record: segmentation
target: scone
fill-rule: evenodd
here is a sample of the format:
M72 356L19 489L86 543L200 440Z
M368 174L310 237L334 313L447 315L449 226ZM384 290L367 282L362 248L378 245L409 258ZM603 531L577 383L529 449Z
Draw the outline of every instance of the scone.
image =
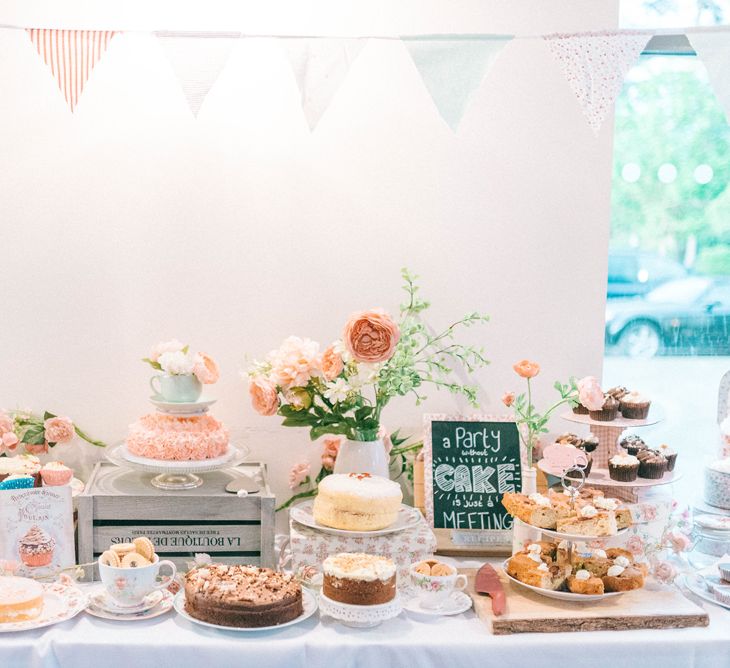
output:
M573 575L568 578L567 582L569 591L573 593L580 594L591 595L604 594L604 585L602 580L584 569L580 569Z
M585 505L579 512L577 516L558 519L556 525L558 531L569 534L584 536L609 536L617 534L617 527L615 515L614 511L598 511L593 505Z
M557 521L557 515L548 498L540 494L531 494L529 497L523 494L513 493L507 493L503 495L502 504L510 515L517 518L526 523L536 527L547 529L554 529Z
M640 570L632 566L624 567L616 564L610 567L607 573L602 579L604 586L606 592L617 592L628 591L641 588L644 584L644 576Z

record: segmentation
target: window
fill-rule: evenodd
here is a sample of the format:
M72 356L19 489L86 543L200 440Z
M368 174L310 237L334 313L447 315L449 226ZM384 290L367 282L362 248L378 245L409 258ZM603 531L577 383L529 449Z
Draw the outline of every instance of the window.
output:
M674 493L690 502L701 499L703 463L717 456L717 391L721 376L730 369L730 125L711 87L703 63L693 55L686 55L686 46L676 53L645 54L628 74L616 107L604 379L604 386L624 385L650 395L663 420L659 425L638 431L651 446L667 443L679 452L678 467L684 478L675 485ZM628 0L622 3L621 19L624 27L668 27L715 24L730 21L730 0Z

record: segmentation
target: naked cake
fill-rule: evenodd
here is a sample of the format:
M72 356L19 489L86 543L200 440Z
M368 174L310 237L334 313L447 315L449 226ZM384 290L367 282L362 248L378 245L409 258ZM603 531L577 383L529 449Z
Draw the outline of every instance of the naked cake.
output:
M193 569L185 575L185 609L188 614L202 621L223 626L240 627L265 627L279 625L297 618L303 613L302 592L301 585L290 575L276 572L271 569L237 565L210 564Z
M342 553L328 557L323 564L323 594L332 601L353 605L379 605L394 600L396 593L396 567L393 561L383 557L359 553Z

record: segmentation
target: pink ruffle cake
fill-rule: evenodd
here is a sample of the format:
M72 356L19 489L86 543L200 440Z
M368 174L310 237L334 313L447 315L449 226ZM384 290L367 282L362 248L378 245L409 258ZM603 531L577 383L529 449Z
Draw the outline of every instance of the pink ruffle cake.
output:
M197 461L221 457L228 449L228 433L221 423L209 415L177 416L158 413L143 416L139 421L132 424L126 442L127 449L133 455L158 460Z

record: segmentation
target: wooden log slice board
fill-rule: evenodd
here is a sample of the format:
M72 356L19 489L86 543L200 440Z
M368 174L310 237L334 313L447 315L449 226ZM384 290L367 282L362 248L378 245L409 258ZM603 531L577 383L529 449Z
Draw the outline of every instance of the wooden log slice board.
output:
M500 568L496 568L505 590L507 603L505 614L495 618L492 612L491 600L488 596L476 593L474 589L475 569L460 570L468 577L467 591L473 600L476 613L495 635L522 633L591 631L602 630L667 629L693 627L706 627L709 623L708 615L701 607L689 600L677 588L649 589L645 588L595 602L574 602L551 599L532 592L509 581Z

